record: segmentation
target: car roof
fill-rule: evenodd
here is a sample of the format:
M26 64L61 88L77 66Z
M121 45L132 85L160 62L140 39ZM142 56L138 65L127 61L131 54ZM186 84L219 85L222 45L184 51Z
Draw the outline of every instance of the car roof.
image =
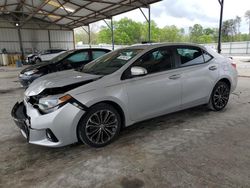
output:
M107 51L111 51L111 50L104 48L83 48L79 49L71 50L74 51L87 50L98 50Z
M145 44L137 44L127 47L124 48L127 49L139 49L148 50L160 47L175 46L189 46L198 47L203 49L205 50L207 49L203 46L198 44L188 43L147 43Z
M46 50L58 50L67 51L65 49L53 48L48 49Z

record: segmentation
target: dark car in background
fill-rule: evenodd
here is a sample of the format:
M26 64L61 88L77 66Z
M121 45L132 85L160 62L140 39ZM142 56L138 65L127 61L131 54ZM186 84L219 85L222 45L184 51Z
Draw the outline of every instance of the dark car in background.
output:
M30 66L26 68L21 71L19 76L19 80L22 86L26 87L37 78L50 73L60 71L71 69L75 69L83 67L84 65L101 56L111 51L107 49L95 48L90 48L88 49L83 49L73 50L67 51L57 56L51 60L47 62L43 62Z

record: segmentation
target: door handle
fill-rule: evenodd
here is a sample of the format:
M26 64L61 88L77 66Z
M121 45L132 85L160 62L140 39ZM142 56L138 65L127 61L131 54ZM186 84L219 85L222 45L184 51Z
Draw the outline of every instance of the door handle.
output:
M168 78L174 80L177 79L178 79L182 76L178 74L174 75L172 75Z
M212 71L217 70L217 67L215 66L210 66L209 69L210 70Z

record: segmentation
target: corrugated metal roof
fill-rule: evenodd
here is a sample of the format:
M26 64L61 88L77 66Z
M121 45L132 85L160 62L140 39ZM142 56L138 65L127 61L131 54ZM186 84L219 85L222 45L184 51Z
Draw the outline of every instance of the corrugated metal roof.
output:
M25 0L4 0L0 2L0 15L9 15L13 17L13 24L18 21L20 24L22 26L29 22L32 18L37 18L48 22L66 27L72 29L81 26L88 25L91 23L104 19L108 19L119 14L139 8L147 7L151 4L162 0L88 0Z

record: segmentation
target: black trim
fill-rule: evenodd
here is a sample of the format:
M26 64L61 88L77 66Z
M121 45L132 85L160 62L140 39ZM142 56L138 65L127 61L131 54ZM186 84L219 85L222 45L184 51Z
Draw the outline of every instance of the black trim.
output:
M78 106L74 105L74 103L78 105L79 106L78 108L82 110L87 111L89 108L88 107L84 105L80 102L74 98L73 97L67 101L64 102L54 107L51 108L59 107L58 108L58 109L65 105L65 104L69 103L77 107ZM45 115L49 113L47 113L43 112L39 107L38 105L33 105L33 107L37 109L39 111L41 115Z
M52 142L58 142L59 141L52 131L50 130L52 129L46 129L46 135L47 139L51 141ZM49 135L49 136L48 137L48 135Z
M72 104L73 106L74 104L75 103L81 107L80 109L86 111L89 109L88 107L84 105L79 101L74 98L73 98L68 101L68 102Z

